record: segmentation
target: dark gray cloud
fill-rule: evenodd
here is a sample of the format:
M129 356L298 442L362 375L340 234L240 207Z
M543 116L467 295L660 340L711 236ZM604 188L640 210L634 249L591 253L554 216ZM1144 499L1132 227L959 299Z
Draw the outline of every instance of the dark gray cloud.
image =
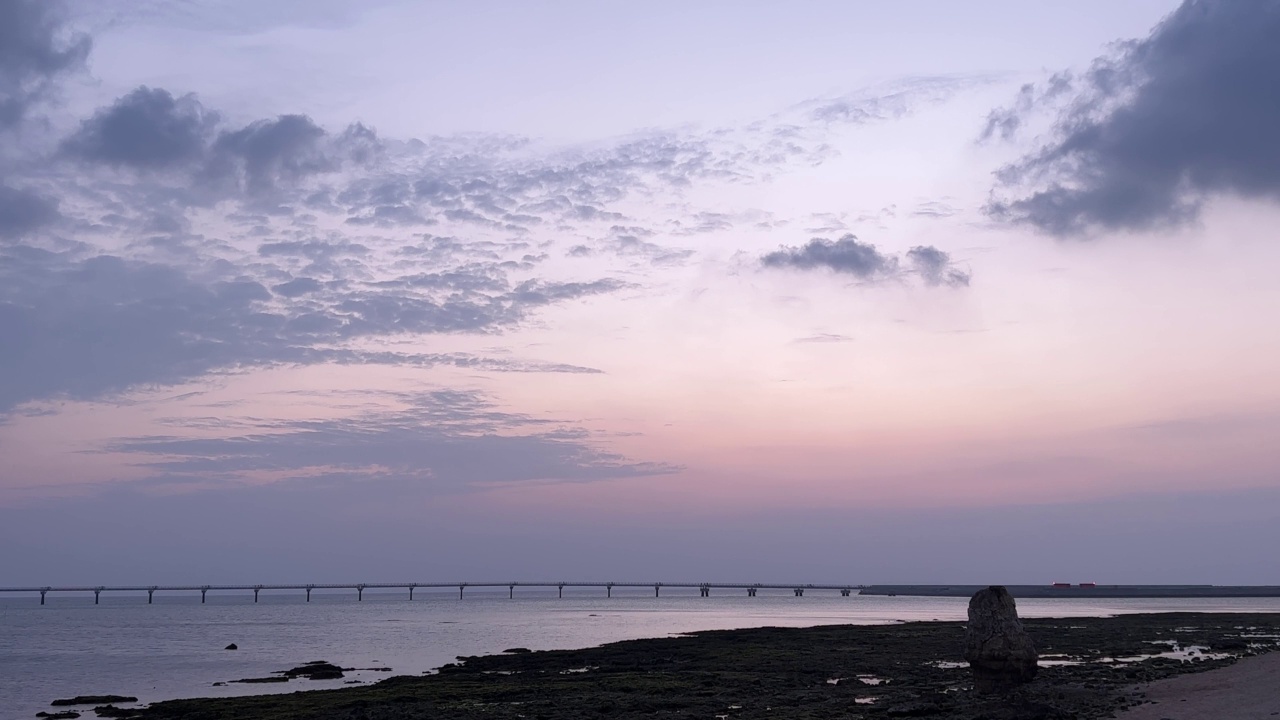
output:
M211 173L220 180L228 180L249 194L273 192L280 183L294 183L308 176L335 171L341 162L329 153L324 143L328 133L308 117L301 115L285 115L272 120L260 120L238 130L222 132L212 147Z
M835 241L817 238L800 247L783 247L762 257L760 262L767 268L788 268L804 270L824 269L853 276L863 280L873 280L896 273L898 265L897 258L881 253L873 244L860 242L853 234L847 234Z
M967 287L970 283L971 273L956 268L949 254L932 246L915 246L906 253L906 261L922 279L926 285L933 286Z
M915 274L927 286L967 287L971 279L970 273L956 267L949 254L932 246L915 246L902 256L881 252L874 244L861 242L853 234L847 234L835 241L816 238L801 246L785 246L760 258L761 265L769 269L824 270L852 276L864 282L872 282L900 278L905 274Z
M66 37L62 13L62 4L53 0L6 0L0 3L0 130L16 127L26 116L31 108L50 92L57 77L82 66L91 46L91 40L85 36Z
M14 188L0 182L0 240L14 240L56 220L59 216L56 203L31 190Z
M82 400L100 398L135 388L180 383L214 373L281 364L367 363L427 366L445 364L508 371L583 372L589 368L514 360L490 360L462 355L429 355L353 350L351 342L388 336L495 332L517 325L539 307L622 288L616 281L571 282L529 281L513 283L480 267L481 281L468 282L462 270L454 280L436 283L363 284L331 291L326 284L297 278L275 286L276 294L231 266L221 278L198 276L177 267L104 255L84 257L17 246L0 253L0 414L28 401L61 397Z
M1116 55L1099 59L1071 90L1071 100L1061 112L1053 142L999 172L1000 196L987 207L994 217L1026 224L1056 236L1076 236L1099 230L1147 230L1196 220L1205 200L1220 195L1280 201L1280 91L1280 4L1263 1L1187 0L1144 39L1123 44ZM1017 107L1011 114L996 114L989 123L987 135L1013 133L1020 121Z
M192 94L177 96L164 89L141 87L96 112L60 144L59 154L86 167L96 165L166 172L142 174L126 184L112 180L92 186L99 200L124 207L207 207L230 198L240 204L226 216L243 224L256 223L258 234L271 234L270 218L295 216L300 209L340 213L333 199L333 190L320 181L337 177L337 173L375 166L385 155L386 146L373 130L357 122L334 135L304 115L287 115L255 121L238 128L224 127L218 112L208 109ZM363 208L364 216L351 216L351 224L387 226L430 222L416 215L412 206L381 206ZM74 179L85 180L82 170Z
M83 160L117 166L156 169L203 161L210 133L217 120L217 115L206 111L192 94L176 98L165 90L140 87L108 107L100 110L82 124L78 131L64 141L61 151L66 155Z
M374 410L341 420L253 423L230 438L148 437L120 439L103 450L143 457L142 464L162 483L253 479L254 475L285 472L303 479L315 474L343 480L395 479L416 481L439 491L457 491L479 486L536 481L582 482L671 473L679 468L665 464L636 462L595 447L588 435L579 428L529 416L498 411L486 397L473 392L453 390L411 394L399 393L390 399L409 406L397 411ZM225 430L236 422L221 411L217 423ZM369 402L371 393L361 393L361 401Z

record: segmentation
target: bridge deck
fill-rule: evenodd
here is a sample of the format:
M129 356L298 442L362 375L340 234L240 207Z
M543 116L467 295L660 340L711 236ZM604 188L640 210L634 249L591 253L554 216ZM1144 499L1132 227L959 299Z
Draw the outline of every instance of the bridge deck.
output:
M421 588L457 588L460 599L467 588L507 588L512 599L516 587L556 588L562 598L564 588L605 588L607 596L611 597L613 588L653 588L656 596L660 596L661 588L698 588L702 597L707 597L712 589L746 589L748 596L754 596L759 589L780 589L793 591L795 596L803 596L805 590L837 590L844 596L849 596L862 587L857 585L752 583L706 583L682 582L672 583L654 582L560 581L511 581L505 582L382 583L257 584L251 585L200 585L52 586L0 587L0 593L39 593L41 606L45 604L46 594L65 592L93 592L96 605L103 592L147 592L149 604L157 591L199 591L203 604L209 591L251 591L256 603L262 590L302 590L309 602L314 589L340 589L355 590L360 601L365 589L400 589L409 591L409 598L413 599L414 590Z
M831 590L860 589L866 586L849 584L789 584L767 583L629 582L519 582L451 582L417 583L262 584L240 585L67 586L0 587L0 592L111 592L122 591L145 592L154 591L273 590L347 589L472 588L488 587L497 588L528 587L557 588L586 587L637 587L650 588L654 587L698 589L702 588L723 589L780 589L787 590L802 589Z

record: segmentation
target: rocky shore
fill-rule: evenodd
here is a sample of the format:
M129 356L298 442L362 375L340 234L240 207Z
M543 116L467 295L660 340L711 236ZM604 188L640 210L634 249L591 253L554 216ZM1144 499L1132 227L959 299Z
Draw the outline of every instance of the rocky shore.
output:
M128 716L142 720L256 720L449 718L530 720L576 718L693 717L727 720L742 718L918 718L1012 720L1107 717L1144 702L1142 686L1152 681L1231 665L1240 658L1280 650L1280 614L1219 614L1175 613L1098 618L1030 619L1023 621L1039 652L1039 671L1033 681L1007 694L975 694L968 664L964 662L964 623L924 622L877 626L828 626L799 629L769 628L706 632L682 637L621 642L584 650L510 653L461 659L431 675L394 677L369 686L279 695L161 702Z

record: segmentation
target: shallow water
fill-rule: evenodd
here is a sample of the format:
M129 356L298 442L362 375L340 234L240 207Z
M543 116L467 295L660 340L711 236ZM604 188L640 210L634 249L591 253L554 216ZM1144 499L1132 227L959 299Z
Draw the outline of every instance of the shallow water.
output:
M727 594L705 598L671 591L662 597L616 594L611 600L589 591L569 592L560 600L552 592L528 590L511 601L502 593L474 592L461 601L454 595L419 592L411 602L404 593L366 593L360 603L351 594L315 594L308 604L299 593L265 593L256 605L247 594L209 595L208 604L200 605L198 593L158 594L151 606L143 596L105 595L95 607L91 596L50 595L47 606L39 606L37 596L0 598L0 720L28 719L56 698L85 694L133 694L143 702L182 697L232 695L342 687L345 680L377 681L390 675L419 674L465 655L492 653L513 647L537 649L576 648L627 639L665 636L707 629L965 619L966 598L851 596L813 592L800 599L785 591L751 598ZM1142 600L1029 599L1018 601L1022 616L1095 616L1129 612L1204 611L1280 612L1280 598ZM296 680L283 684L213 686L213 682L263 676L313 660L327 660L346 667L390 666L394 673L356 672L341 680L318 681ZM221 649L236 642L239 651Z

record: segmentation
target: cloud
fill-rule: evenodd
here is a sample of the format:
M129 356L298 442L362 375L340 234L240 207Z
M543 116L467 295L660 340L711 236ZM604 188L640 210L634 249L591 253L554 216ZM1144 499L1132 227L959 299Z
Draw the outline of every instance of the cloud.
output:
M0 130L15 128L27 115L31 108L47 96L59 76L82 67L91 46L91 39L82 35L67 37L64 31L61 3L50 0L7 0L0 4Z
M468 391L446 390L422 393L396 393L381 400L405 405L399 410L376 410L339 420L256 423L230 438L159 436L120 439L103 448L107 452L139 456L156 481L164 483L221 482L261 482L268 479L412 480L442 492L521 482L582 482L671 473L679 469L675 466L633 461L595 447L584 430L539 418L498 411L487 397ZM220 416L219 425L225 429L236 421ZM360 393L364 401L372 394Z
M999 172L998 196L987 208L992 216L1061 237L1087 235L1099 231L1158 229L1195 221L1206 200L1219 195L1280 201L1280 94L1275 91L1280 81L1280 7L1277 3L1187 0L1143 40L1124 43L1116 55L1099 59L1071 92L1071 100L1060 112L1053 141ZM987 135L1013 133L1023 114L1017 108L1010 114L996 115L989 121Z
M853 341L852 337L843 334L823 333L819 333L814 335L798 338L792 341L793 344L820 344L843 343Z
M217 121L216 114L207 112L192 94L177 98L165 90L140 87L84 121L78 131L64 141L62 147L63 154L81 160L111 165L150 169L159 169L196 162L203 159L210 131Z
M276 285L271 288L273 292L284 297L293 298L319 291L323 287L320 282L312 278L305 278L300 278Z
M906 253L906 261L928 286L968 287L972 275L955 267L949 254L932 246L915 246Z
M840 274L851 275L864 282L874 282L902 277L904 264L908 273L915 274L928 286L968 287L972 275L955 266L949 254L932 246L916 246L909 250L904 257L883 253L872 244L861 242L853 234L847 234L835 241L815 237L803 246L784 246L759 258L762 267L776 269L792 269L806 271L825 270Z
M55 202L27 189L20 189L0 184L0 239L13 240L23 236L58 219L59 215Z
M958 91L988 82L990 78L982 76L920 76L882 85L868 90L851 93L835 98L812 100L798 106L813 120L826 123L860 124L901 118L922 105L943 101L955 95Z
M354 348L351 343L391 336L496 332L524 321L536 308L619 289L617 281L563 282L532 280L512 283L491 268L475 268L482 281L469 282L465 270L440 283L361 284L331 289L301 277L275 286L276 294L235 266L225 267L223 276L200 275L177 267L107 255L84 257L19 246L0 252L0 415L27 401L64 397L87 401L137 388L186 382L213 373L284 364L350 363L428 366L446 364L504 371L590 372L590 368L456 355L376 352Z
M248 194L271 192L281 183L294 183L309 176L336 170L340 161L327 152L322 141L327 137L327 132L305 115L284 115L272 120L260 120L238 130L221 133L212 147L211 172L220 179L228 179Z
M872 280L896 274L898 264L897 258L881 253L873 244L860 242L853 234L847 234L835 241L816 238L801 247L783 247L762 257L761 264L769 268L787 268L803 270L825 269L842 274L848 274L863 280Z
M1071 72L1060 72L1052 76L1043 86L1029 83L1022 86L1012 107L995 109L989 113L986 126L980 136L980 142L986 142L996 138L1007 141L1014 139L1024 124L1024 117L1039 106L1052 102L1071 91L1074 86L1074 78Z

